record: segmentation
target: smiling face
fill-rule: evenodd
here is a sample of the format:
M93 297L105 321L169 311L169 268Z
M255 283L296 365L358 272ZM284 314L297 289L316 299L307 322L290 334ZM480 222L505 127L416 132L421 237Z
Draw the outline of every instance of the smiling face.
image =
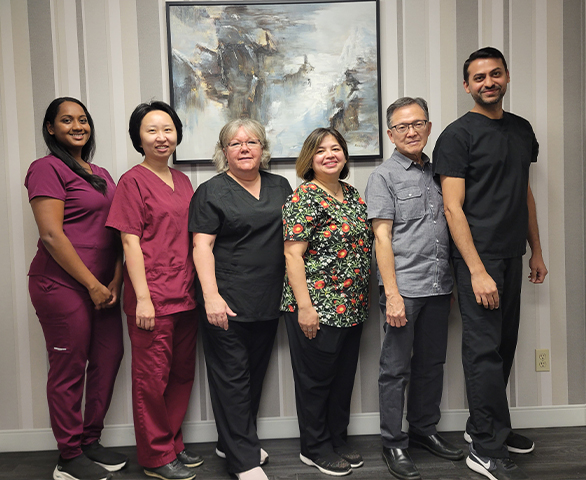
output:
M223 149L224 154L228 162L228 171L237 177L246 176L258 173L260 166L263 149L259 139L247 132L243 126L241 126ZM248 144L249 141L254 142L258 142L257 145Z
M431 122L428 122L422 130L417 130L411 125L402 133L398 133L395 128L387 129L387 134L399 152L414 161L420 163L423 150L427 143L431 130ZM398 109L393 112L390 125L394 126L402 124L412 124L418 121L426 121L425 112L418 104L414 103Z
M160 110L154 110L147 113L142 120L140 127L140 132L141 146L144 151L145 159L150 160L167 162L170 155L174 152L177 145L177 132L172 119L167 113Z
M467 93L471 94L476 104L481 108L495 106L500 106L503 98L507 90L507 85L510 81L510 77L501 59L497 58L480 58L471 62L468 68L468 81L464 81L464 87Z
M314 155L312 163L312 169L314 173L314 178L323 182L331 181L332 178L338 179L343 168L347 161L344 152L337 139L332 135L326 135L321 142Z
M57 114L53 123L47 123L47 131L75 157L81 157L81 151L83 147L89 140L91 133L91 129L86 115L83 109L79 104L69 101L65 101L60 106Z

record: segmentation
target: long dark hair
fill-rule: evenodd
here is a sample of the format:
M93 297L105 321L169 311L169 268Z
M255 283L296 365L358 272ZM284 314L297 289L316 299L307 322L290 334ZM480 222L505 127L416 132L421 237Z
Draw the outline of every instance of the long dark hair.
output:
M56 139L55 135L51 135L48 130L47 125L54 125L61 104L65 102L72 102L77 104L82 107L91 130L89 138L85 145L82 148L81 156L84 161L91 163L95 150L95 135L93 119L84 104L77 99L70 97L59 97L52 101L47 108L43 121L42 132L44 140L51 154L58 158L62 161L74 172L89 183L95 189L104 195L107 190L107 185L106 180L97 175L89 173L76 161L67 148Z

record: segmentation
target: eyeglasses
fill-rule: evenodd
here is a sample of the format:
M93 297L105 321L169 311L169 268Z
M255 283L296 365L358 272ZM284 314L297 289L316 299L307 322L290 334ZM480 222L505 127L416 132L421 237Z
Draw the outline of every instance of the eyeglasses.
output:
M253 149L258 148L262 146L261 142L258 140L248 140L250 141L242 142L236 142L238 141L230 142L227 146L228 148L236 150L237 149L241 149L244 144L250 149Z
M409 127L413 127L414 131L421 131L425 128L428 121L426 120L418 120L411 123L403 123L395 125L390 127L390 129L395 129L396 133L402 134L406 133L409 129Z

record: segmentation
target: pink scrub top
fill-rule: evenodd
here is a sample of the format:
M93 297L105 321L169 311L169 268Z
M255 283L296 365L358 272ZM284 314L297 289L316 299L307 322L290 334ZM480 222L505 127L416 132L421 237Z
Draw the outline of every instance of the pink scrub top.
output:
M112 204L106 225L120 231L138 236L144 259L146 279L156 316L163 316L193 309L196 305L194 284L195 272L192 255L191 235L188 231L188 211L193 189L189 178L181 172L171 168L174 190L154 173L142 165L136 165L121 177ZM124 272L125 287L123 308L126 315L136 316L136 297L125 263Z
M91 165L92 172L106 180L107 190L105 195L94 189L89 183L74 172L63 161L52 155L35 160L30 166L25 179L25 186L28 190L29 201L36 197L48 197L64 201L63 231L85 265L101 283L107 286L113 278L119 245L117 233L105 227L106 221L116 186L108 171L96 165ZM44 276L62 285L77 290L86 291L86 288L65 271L52 257L41 240L38 240L38 250L29 268L29 276Z

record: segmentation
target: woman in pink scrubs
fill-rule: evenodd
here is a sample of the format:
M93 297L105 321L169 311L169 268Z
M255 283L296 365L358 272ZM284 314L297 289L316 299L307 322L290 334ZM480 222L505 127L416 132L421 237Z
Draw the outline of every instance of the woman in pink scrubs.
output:
M139 105L132 113L129 124L129 133L135 148L145 159L122 176L106 224L120 231L126 260L124 272L125 284L124 303L132 349L132 387L133 409L138 462L143 466L145 474L162 479L193 479L196 475L193 468L202 464L203 460L200 456L185 450L181 427L187 409L194 380L197 320L194 284L195 272L192 256L191 236L188 230L188 209L193 190L190 180L186 175L168 166L168 161L182 138L182 123L173 109L164 102L155 101Z
M54 480L95 480L111 478L109 472L121 469L127 462L126 456L105 449L99 441L112 395L115 380L123 354L122 327L119 299L122 281L122 264L120 242L116 234L104 226L116 186L106 169L90 163L95 150L95 137L93 121L85 106L76 98L62 97L54 100L47 109L43 122L42 132L50 154L33 162L26 176L25 184L40 236L37 252L29 269L29 289L32 302L43 329L50 367L47 382L47 395L51 424L61 454L53 474ZM82 416L81 407L85 389L85 409Z

